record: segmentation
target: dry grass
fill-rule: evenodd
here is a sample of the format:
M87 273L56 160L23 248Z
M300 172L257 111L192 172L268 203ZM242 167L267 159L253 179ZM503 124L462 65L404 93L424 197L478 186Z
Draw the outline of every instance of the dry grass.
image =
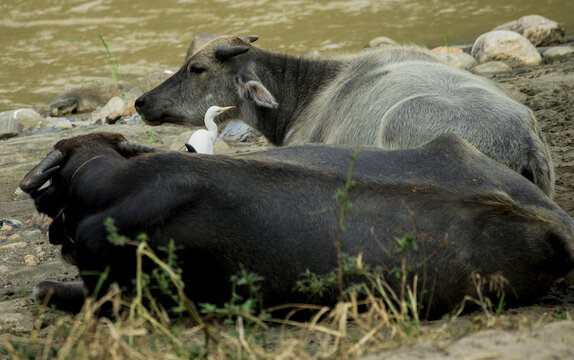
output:
M360 301L352 292L348 297L348 301L338 303L334 308L306 305L285 305L291 312L285 319L260 318L248 313L234 317L231 324L216 320L196 322L190 317L171 319L167 312L153 310L158 304L150 304L146 307L137 295L130 303L122 299L119 289L115 288L97 301L87 300L81 312L75 316L59 316L54 320L50 310L44 307L38 315L35 331L28 337L0 336L1 355L14 359L180 359L196 358L219 359L352 359L410 344L420 340L435 340L460 336L472 330L495 327L512 328L530 327L534 323L525 319L517 321L498 316L492 309L492 305L484 299L468 299L473 302L481 304L482 311L466 320L462 329L457 316L437 322L421 322L404 310L413 304L404 303L397 306L387 293L367 292L367 297ZM314 316L304 322L291 320L292 316L301 310L313 312ZM111 308L116 317L115 321L96 315L104 305ZM416 289L405 291L411 295L406 298L415 299ZM484 286L481 280L477 280L477 286Z

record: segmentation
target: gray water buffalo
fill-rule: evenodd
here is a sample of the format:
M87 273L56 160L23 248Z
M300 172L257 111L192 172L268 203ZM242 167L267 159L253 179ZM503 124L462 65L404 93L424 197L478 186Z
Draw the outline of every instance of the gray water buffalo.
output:
M244 38L223 36L211 41L188 57L179 71L166 81L137 99L135 105L145 122L156 125L165 122L201 126L205 111L213 104L232 104L238 109L229 115L240 119L260 131L272 142L278 145L313 143L336 144L367 144L389 149L405 149L426 143L439 134L450 132L460 135L485 154L528 178L550 196L554 194L554 172L550 153L532 112L506 95L498 86L486 79L446 65L426 50L415 47L392 47L356 55L325 58L303 58L274 53L252 46L255 36Z
M292 303L334 304L338 292L332 287L315 297L294 290L296 282L307 269L316 274L327 274L338 266L334 242L340 205L334 198L335 192L345 184L353 147L316 145L286 147L235 157L162 151L129 143L120 134L95 133L59 141L52 152L25 176L19 186L34 199L37 210L53 218L49 231L51 244L61 244L63 256L76 264L89 291L95 291L100 273L109 266L108 282L114 281L129 289L136 270L134 246L119 246L108 241L104 222L108 217L114 219L118 232L134 239L141 232L148 235L150 245L156 250L174 239L187 293L193 301L220 304L229 299L231 290L230 277L243 268L262 276L261 292L265 306ZM528 180L482 154L456 134L444 134L427 144L412 149L389 151L374 147L362 147L358 152L352 177L357 183L348 193L355 210L346 216L342 245L343 252L352 256L363 255L363 263L389 270L401 265L400 256L395 252L398 237L412 235L420 248L407 257L411 275L419 274L418 288L427 291L418 295L425 313L435 317L455 308L466 295L477 296L472 274L481 274L483 278L504 277L505 303L512 305L529 303L545 293L555 279L565 276L574 269L574 221ZM401 284L393 275L385 278L395 291ZM497 295L486 287L483 294L495 300Z

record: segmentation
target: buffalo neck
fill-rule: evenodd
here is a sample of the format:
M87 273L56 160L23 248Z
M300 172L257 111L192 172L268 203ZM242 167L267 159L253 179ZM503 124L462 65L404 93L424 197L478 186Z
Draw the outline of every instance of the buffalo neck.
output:
M290 130L295 124L299 116L316 95L339 71L345 64L343 60L334 59L297 57L274 53L255 48L253 48L257 66L256 71L262 82L273 95L279 104L277 109L258 107L254 110L256 114L249 116L253 126L258 129L272 142L278 145L283 145Z

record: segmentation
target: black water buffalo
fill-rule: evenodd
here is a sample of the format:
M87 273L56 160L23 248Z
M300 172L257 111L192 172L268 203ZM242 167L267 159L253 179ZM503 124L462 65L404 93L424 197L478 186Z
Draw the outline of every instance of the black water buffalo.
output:
M285 147L237 157L199 155L156 150L128 143L120 134L96 133L59 141L52 152L26 175L19 186L33 197L37 210L53 218L49 233L51 243L62 244L62 254L77 265L89 290L94 291L98 277L86 275L88 271L102 272L109 265L108 279L128 288L135 273L134 246L116 246L108 241L104 221L113 218L120 234L134 238L142 232L148 235L150 244L155 250L174 239L183 271L182 276L191 299L200 302L222 303L230 298L230 277L244 268L261 276L263 301L266 306L292 302L334 303L338 295L334 288L315 298L294 290L296 282L307 269L317 274L325 274L336 268L335 238L339 205L334 197L336 189L344 187L353 147L317 145ZM427 280L417 286L427 292L419 297L431 316L451 310L467 295L475 295L472 277L475 272L485 277L501 276L509 280L504 289L507 303L516 305L529 302L544 294L555 279L567 275L574 267L574 221L533 184L509 169L485 156L457 135L445 134L418 148L392 151L364 147L359 150L352 177L357 183L348 194L355 208L346 218L342 252L354 256L362 254L364 263L388 269L400 266L400 256L395 253L398 238L410 234L420 247L406 258L414 273ZM395 276L386 279L395 290L399 285ZM49 187L39 188L50 179Z
M508 166L535 183L551 198L554 192L554 172L550 153L533 114L529 109L508 97L497 85L486 79L446 65L428 51L417 47L391 47L357 55L326 58L301 58L266 51L249 44L258 37L242 38L223 36L209 42L189 56L176 74L154 89L136 99L136 109L148 124L174 123L196 125L203 125L203 116L210 105L217 104L235 105L238 109L231 114L259 130L276 145L313 143L336 144L367 144L389 149L411 148L427 142L436 136L447 132L459 134L486 155Z

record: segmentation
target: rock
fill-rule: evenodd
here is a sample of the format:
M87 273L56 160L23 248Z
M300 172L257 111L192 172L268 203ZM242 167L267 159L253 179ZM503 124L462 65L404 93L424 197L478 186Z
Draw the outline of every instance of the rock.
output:
M20 235L18 234L13 234L9 236L8 235L7 240L11 241L15 241L20 239Z
M503 61L512 67L527 66L535 66L540 64L541 60L541 56L534 46L524 36L512 31L498 30L483 34L474 42L471 53L477 60L479 65L490 61Z
M33 267L38 265L39 264L39 260L36 256L29 254L24 256L24 266L27 267Z
M114 112L121 114L124 112L126 105L122 99L118 97L114 97L109 100L107 104L103 107L93 112L90 116L90 121L95 124L100 119L103 123L108 116L108 115Z
M470 70L478 64L477 60L472 56L463 52L453 54L449 53L440 53L435 55L450 65L457 68L466 70Z
M19 109L14 111L13 115L17 120L21 127L25 129L33 129L39 126L43 122L44 118L39 114L35 111L31 109Z
M65 118L48 118L47 121L47 127L50 127L62 130L68 130L72 128L72 124L69 119Z
M507 30L517 32L525 37L535 46L545 46L564 43L566 40L565 31L564 27L556 22L539 15L528 15L514 21L498 26L493 30Z
M230 120L223 130L219 136L220 139L231 140L235 140L239 141L245 134L255 134L255 136L261 136L260 132L259 132L243 122L239 120Z
M0 113L0 140L9 138L17 136L22 132L22 128L19 124L17 119L14 116L14 111L9 111Z
M472 72L478 74L486 74L502 72L511 70L512 68L507 64L503 62L499 61L493 61L478 65L477 65L472 68Z
M92 111L99 107L103 106L110 99L115 96L119 96L120 92L118 84L108 79L92 81L73 87L58 95L54 98L50 104L50 116L59 117L70 114L83 113Z
M382 36L373 39L369 41L367 47L371 48L375 48L387 46L398 45L395 41L390 38Z
M459 48L454 47L440 46L432 49L431 51L436 54L458 54L463 53L463 50Z
M13 228L12 226L8 225L2 225L4 226L0 227L0 231L7 232L7 231L11 231Z
M121 118L122 114L115 111L107 115L106 120L106 124L113 124L115 123Z
M561 56L569 54L574 53L574 47L566 46L554 46L556 47L551 47L544 51L542 54L543 57L550 57Z
M27 231L23 234L25 238L26 237L30 237L41 236L42 234L41 230L35 229L37 230L33 230Z
M133 125L142 124L144 123L140 115L138 114L134 114L134 115L127 119L123 121L124 124Z
M0 246L0 250L10 250L26 248L27 247L27 243L25 242L14 242L16 243L12 243Z
M0 226L3 226L7 225L13 227L18 227L22 225L21 221L14 219L13 219L4 218L0 219Z

